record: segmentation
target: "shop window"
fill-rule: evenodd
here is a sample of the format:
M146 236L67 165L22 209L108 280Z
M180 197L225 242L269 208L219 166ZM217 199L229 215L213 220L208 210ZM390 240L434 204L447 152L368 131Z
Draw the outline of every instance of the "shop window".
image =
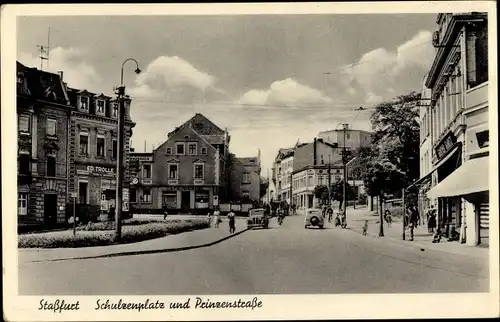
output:
M57 126L57 120L55 119L49 118L48 117L46 126L47 128L47 136L56 136Z
M176 164L169 164L168 166L169 174L168 178L171 179L178 179L178 165Z
M150 188L144 188L142 196L142 202L147 203L151 203L151 192Z
M30 169L30 155L24 153L19 155L19 174L28 174L31 172Z
M313 176L309 176L308 179L308 186L313 186Z
M20 134L29 134L30 132L30 116L25 114L20 114L19 117L18 121L18 125L19 129L18 129Z
M196 155L197 153L197 144L195 143L189 143L188 148L188 154L191 155Z
M204 164L195 164L194 167L194 178L197 179L204 179Z
M143 165L143 178L146 179L150 179L151 177L151 166L150 164L147 164Z
M177 193L173 192L164 192L163 195L163 205L164 207L173 209L177 208Z
M185 153L185 147L184 143L176 143L176 154L179 155L184 155Z
M84 181L79 181L78 185L79 191L79 203L82 204L87 204L88 202L88 182Z
M23 215L21 216L27 215L28 211L28 194L23 192L18 194L18 215Z
M104 136L98 135L97 140L97 157L105 157L105 140Z
M80 155L88 155L88 133L80 133L79 136L79 149Z
M114 139L112 141L112 157L113 159L117 159L118 153L118 148L117 141L118 140Z
M476 133L476 136L479 148L482 148L489 147L489 131L487 130L488 131L484 131Z
M51 177L55 177L56 175L56 158L52 156L48 156L50 157L47 157L46 165L47 169L46 170L46 175Z

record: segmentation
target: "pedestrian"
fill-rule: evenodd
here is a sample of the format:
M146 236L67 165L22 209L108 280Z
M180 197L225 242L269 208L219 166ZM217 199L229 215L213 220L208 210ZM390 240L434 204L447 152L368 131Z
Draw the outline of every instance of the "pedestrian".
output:
M410 241L413 241L414 239L414 230L417 226L418 218L418 212L415 206L411 206L413 207L410 207L410 216L409 220L410 236Z
M233 234L235 231L235 215L232 210L227 215L229 223L229 230L230 234Z
M427 218L428 230L429 233L434 233L434 229L436 228L436 210L435 210L433 205L431 205L430 209L427 214Z
M211 214L210 210L208 210L206 218L209 225L210 228L211 226Z
M385 211L384 218L388 225L388 227L391 227L392 222L392 218L391 213L389 209L386 209Z
M368 220L365 220L363 228L363 236L366 236L367 235L368 225Z
M220 219L220 212L218 208L216 208L214 212L214 217L213 219L214 223L214 227L217 228L219 227Z
M335 227L337 227L341 225L340 216L339 218L339 213L337 213L335 219Z

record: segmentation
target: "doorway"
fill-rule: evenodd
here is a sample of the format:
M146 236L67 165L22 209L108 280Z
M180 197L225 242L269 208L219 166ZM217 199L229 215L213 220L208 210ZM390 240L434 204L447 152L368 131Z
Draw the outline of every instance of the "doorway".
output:
M190 202L191 192L189 191L182 191L181 194L181 210L184 211L189 211L190 209Z
M44 224L50 227L56 225L57 223L57 194L45 194L44 197Z

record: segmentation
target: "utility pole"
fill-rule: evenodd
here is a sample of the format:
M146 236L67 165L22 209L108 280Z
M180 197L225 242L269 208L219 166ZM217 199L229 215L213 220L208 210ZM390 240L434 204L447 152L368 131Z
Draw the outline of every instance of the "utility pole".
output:
M125 93L125 87L126 86L122 85L116 89L117 99L119 103L119 109L118 114L119 118L118 123L118 138L117 143L118 149L117 154L117 166L116 170L117 186L116 195L115 212L115 223L116 227L115 236L115 241L119 242L121 239L121 220L122 214L123 192L123 170L124 148L124 125L125 103L124 95Z
M328 168L328 203L329 208L331 208L331 156L329 153Z
M405 207L406 209L405 200L405 190L403 187L402 192L402 228L402 240L405 240L405 232L406 218L405 213L406 215Z
M344 123L343 126L343 134L344 138L343 143L343 150L342 154L343 166L343 178L344 176L343 185L343 212L346 222L347 222L346 208L347 202L346 197L346 193L347 173L347 159L346 138L346 131L349 125Z

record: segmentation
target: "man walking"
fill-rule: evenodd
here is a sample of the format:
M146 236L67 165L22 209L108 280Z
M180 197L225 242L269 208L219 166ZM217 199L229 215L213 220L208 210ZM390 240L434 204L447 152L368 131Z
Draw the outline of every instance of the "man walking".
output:
M414 228L417 227L418 219L419 215L416 206L411 206L410 209L410 216L409 220L410 230L410 241L413 241L414 239Z
M231 210L227 216L229 221L229 230L230 234L233 234L235 231L235 215L232 210Z

